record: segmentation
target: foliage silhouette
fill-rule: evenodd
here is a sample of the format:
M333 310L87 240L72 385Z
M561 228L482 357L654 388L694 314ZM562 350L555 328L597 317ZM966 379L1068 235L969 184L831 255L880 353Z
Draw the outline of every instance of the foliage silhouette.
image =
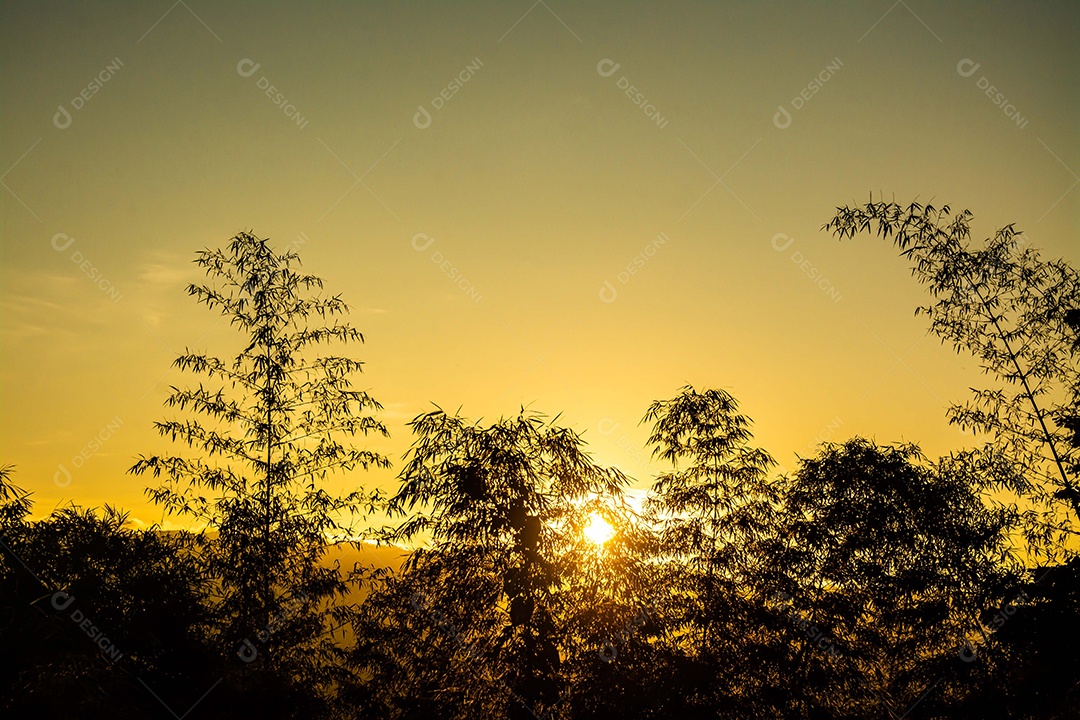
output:
M9 529L22 527L32 508L32 504L28 492L11 482L11 475L14 469L13 465L8 464L0 466L0 535L5 534Z
M987 484L972 453L951 455L930 464L914 444L880 446L859 437L840 444L824 443L815 457L801 460L799 470L782 481L783 511L775 541L768 555L775 600L797 621L799 656L792 672L801 677L807 702L826 709L836 717L870 715L883 703L892 715L901 715L950 667L959 664L957 647L974 631L979 612L999 597L1002 588L1020 584L1020 564L1010 557L1008 533L1011 516L1002 509L988 509L979 492Z
M697 390L686 385L674 399L653 402L642 421L653 425L648 441L654 456L673 465L675 469L657 477L646 503L661 534L665 586L670 589L662 604L669 634L681 638L671 650L687 698L681 714L725 706L732 715L750 716L763 711L751 690L759 681L744 661L755 638L747 629L758 626L760 612L743 590L756 584L762 571L758 544L767 537L775 520L776 493L767 476L776 462L766 451L752 446L751 420L739 412L737 400L722 389Z
M952 717L1032 718L1063 720L1080 716L1080 560L1074 559L1063 565L1036 569L1031 580L983 613L982 621L987 630L985 639L971 665L969 676L961 679L964 692L950 713Z
M349 310L340 296L320 294L321 279L298 271L298 253L273 251L266 240L240 232L225 249L199 251L195 261L211 282L187 287L192 298L227 317L243 338L243 349L229 360L187 350L173 366L200 375L214 384L185 390L174 387L165 405L194 413L195 419L156 422L158 433L202 453L201 457L161 456L141 457L130 471L164 481L148 495L168 511L205 526L214 535L198 537L194 548L215 584L215 632L223 652L249 663L247 670L230 677L274 698L283 680L330 696L343 677L341 649L331 632L346 622L347 612L341 601L350 589L338 568L322 564L329 543L354 538L353 520L376 505L377 497L358 490L339 497L331 496L319 483L333 472L390 465L382 455L347 444L351 436L388 433L370 413L382 407L364 391L353 389L352 378L363 366L357 359L319 353L329 345L364 341L360 332L339 318Z
M948 205L937 208L915 202L904 208L893 202L872 201L863 205L840 208L824 228L842 239L873 230L878 236L889 238L912 264L912 275L927 287L934 302L915 311L930 317L932 332L959 351L969 352L979 361L984 372L997 380L996 387L973 391L973 398L964 404L953 404L947 413L951 423L992 435L985 454L997 468L996 455L1003 455L1016 463L1016 471L999 475L998 486L1030 501L1023 528L1031 550L1048 559L1075 551L1067 548L1080 532L1080 490L1076 471L1080 453L1069 441L1068 422L1076 417L1080 376L1076 345L1070 337L1069 323L1080 307L1080 274L1063 260L1043 260L1012 223L999 229L979 247L972 244L969 210L953 214Z
M527 411L484 427L438 410L416 417L410 424L416 437L400 476L401 487L389 502L389 512L402 521L384 535L388 543L424 543L411 552L400 573L378 577L379 587L361 607L356 634L360 639L354 659L361 671L388 690L383 706L403 717L531 717L568 704L578 675L604 662L599 655L611 626L628 617L641 599L642 587L633 585L638 569L632 513L622 500L622 488L629 480L618 471L597 467L583 451L580 436ZM590 513L602 509L617 531L602 558L581 534Z
M776 475L772 455L755 445L750 420L726 390L682 387L672 399L653 401L644 416L652 458L663 464L641 508L625 493L631 477L593 461L580 434L527 409L485 424L435 409L411 420L413 440L390 498L362 488L334 497L324 488L329 475L390 465L380 453L352 445L358 437L386 435L375 399L351 385L362 364L331 349L362 341L340 297L323 295L319 278L301 273L296 252L275 253L267 241L242 232L225 248L197 254L208 283L188 286L189 295L229 319L242 342L228 359L186 349L173 366L201 377L197 388L173 388L165 405L191 417L156 422L158 432L191 454L141 456L130 471L159 480L147 495L199 531L134 530L120 511L64 508L32 521L30 495L11 482L11 466L0 466L0 703L5 718L79 711L80 717L153 717L198 703L190 717L459 718L801 718L1068 718L1080 713L1080 559L1074 556L1080 461L1080 280L1067 263L1043 261L1009 225L977 249L970 242L970 213L872 201L837 213L825 228L843 239L868 230L892 238L934 300L922 309L938 337L975 356L997 385L948 410L951 422L989 434L986 446L929 461L914 444L880 445L862 438L821 445L789 475ZM346 574L328 552L333 544L358 541L360 524L380 509L391 524L368 535L401 552L401 563L361 565ZM586 539L583 529L596 514L613 526L614 536L600 546ZM1011 545L1017 531L1043 562L1037 568ZM86 617L110 636L107 648L87 633ZM1002 490L1029 504L1020 512Z
M5 518L0 573L0 705L6 718L66 715L77 707L81 718L115 718L118 708L145 717L157 717L162 706L143 686L151 687L165 703L189 704L192 688L211 688L220 669L216 651L206 641L205 581L195 560L184 552L176 536L129 528L125 515L107 506L101 513L74 507L63 508L36 522ZM30 508L28 496L10 494L11 485L2 477L5 512L13 505Z
M1005 597L996 605L989 605L980 618L983 627L982 642L967 674L956 681L963 689L953 711L954 716L997 718L1034 717L1061 720L1080 716L1080 603L1080 560L1074 557L1065 564L1033 568L1028 582ZM1072 395L1073 414L1061 423L1073 433L1069 441L1074 448L1080 447L1080 420L1077 411L1078 388L1073 388ZM1066 321L1074 334L1073 351L1080 350L1080 309L1066 312ZM1073 472L1077 474L1080 468L1074 465Z

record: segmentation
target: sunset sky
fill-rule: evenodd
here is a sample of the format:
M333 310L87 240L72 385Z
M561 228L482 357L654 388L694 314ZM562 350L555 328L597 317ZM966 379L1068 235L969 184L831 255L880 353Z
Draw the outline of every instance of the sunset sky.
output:
M475 418L513 414L524 404L582 432L599 462L618 465L646 487L657 470L647 459L640 420L651 400L672 397L681 385L724 387L755 421L756 439L788 469L819 440L865 435L880 441L918 441L932 457L973 442L945 422L944 409L981 381L976 364L925 335L925 319L912 316L924 294L890 244L867 237L841 243L820 230L838 205L867 201L871 194L971 209L979 237L1012 222L1046 255L1080 262L1080 83L1080 4L1073 2L656 3L539 1L471 3L220 3L165 0L146 3L3 3L0 18L0 146L2 249L0 275L0 463L15 463L14 481L34 493L37 515L68 502L125 507L142 523L162 520L142 494L147 479L125 474L137 455L170 449L152 430L170 386L198 382L169 367L183 348L227 354L237 340L227 322L186 296L196 250L223 245L241 229L300 250L306 268L352 304L351 321L365 334L363 386L383 403L392 439L370 443L399 462L411 439L405 422L436 404ZM393 485L393 471L341 477L334 485Z

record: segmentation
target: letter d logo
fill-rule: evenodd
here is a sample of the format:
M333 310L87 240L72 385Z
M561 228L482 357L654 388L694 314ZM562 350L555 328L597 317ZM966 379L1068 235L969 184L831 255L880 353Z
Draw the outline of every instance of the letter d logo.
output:
M60 129L66 129L71 125L72 119L70 114L63 105L58 105L58 112L54 114L53 122L56 127Z
M434 243L435 239L424 233L418 233L413 236L411 243L412 247L417 251L422 252L426 250Z
M254 661L257 656L257 650L250 640L244 638L241 648L238 650L237 655L243 662L248 663Z
M610 59L604 58L597 65L597 72L602 77L609 77L617 71L621 65Z
M597 430L601 435L608 436L614 433L621 424L609 417L605 417L600 419L597 425Z
M606 279L599 291L600 300L606 303L613 303L617 298L618 292L614 286L608 281Z
M70 485L72 481L72 475L63 464L58 466L58 471L54 473L54 479L53 477L54 484L61 488L64 488Z
M970 59L965 58L958 62L956 69L959 75L966 78L974 74L981 66L981 64L977 63Z
M238 63L236 68L239 75L246 78L254 74L262 65L248 58L244 58Z
M774 114L773 123L778 129L786 129L791 125L792 119L790 114L782 104L778 109L777 113Z
M779 233L774 235L770 242L774 249L781 252L787 249L794 242L794 238L792 238L783 233ZM785 241L783 245L778 244L778 240L782 242Z
M61 611L65 610L74 602L74 598L67 593L62 591L58 591L52 595L51 602L52 606L57 610Z
M432 124L432 117L423 105L418 106L418 111L414 114L413 123L419 129L426 129Z
M58 252L62 252L68 249L74 242L75 239L63 233L58 233L53 236L51 243L52 247ZM62 245L58 244L62 242Z

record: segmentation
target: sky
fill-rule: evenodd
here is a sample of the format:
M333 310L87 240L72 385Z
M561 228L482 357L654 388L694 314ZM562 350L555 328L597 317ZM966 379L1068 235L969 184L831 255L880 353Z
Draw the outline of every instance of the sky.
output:
M727 389L753 421L757 442L789 470L820 441L865 436L881 442L914 441L933 457L975 442L945 422L945 408L982 382L977 364L926 335L926 321L912 313L925 296L892 246L872 236L840 242L821 230L837 208L876 197L971 209L978 238L1013 222L1045 256L1080 262L1079 5L1074 2L683 2L261 3L167 0L145 3L1 3L0 16L0 463L15 464L14 482L33 492L38 516L66 503L126 508L137 522L171 522L143 496L147 479L126 473L138 455L176 450L154 432L170 388L199 382L169 366L185 348L225 355L238 341L229 323L187 297L185 286L200 279L194 254L247 230L300 253L305 267L352 306L351 320L367 339L354 353L367 364L359 384L381 402L392 438L365 443L399 461L411 442L407 421L435 405L487 422L529 406L581 432L598 463L618 465L644 489L661 468L649 461L641 418L652 400L673 397L683 384ZM333 487L394 487L394 470L337 477Z

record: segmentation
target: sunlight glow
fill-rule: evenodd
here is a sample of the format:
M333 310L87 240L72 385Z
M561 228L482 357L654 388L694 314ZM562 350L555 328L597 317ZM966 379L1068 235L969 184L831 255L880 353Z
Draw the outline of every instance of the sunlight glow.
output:
M590 517L588 523L583 532L586 538L595 545L601 546L609 540L614 534L614 529L600 514L594 513Z

